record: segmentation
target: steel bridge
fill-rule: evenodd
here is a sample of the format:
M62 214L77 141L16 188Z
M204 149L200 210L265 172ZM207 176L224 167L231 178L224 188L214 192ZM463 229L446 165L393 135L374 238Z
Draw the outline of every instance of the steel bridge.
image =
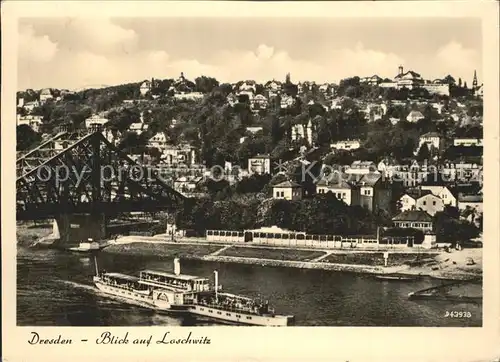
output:
M57 219L77 214L84 214L109 218L124 213L136 211L149 212L172 211L182 207L185 197L165 183L156 170L152 170L135 162L112 144L99 132L83 135L77 132L61 132L53 137L44 141L37 147L23 154L18 155L16 166L17 170L16 191L17 207L16 214L18 220Z

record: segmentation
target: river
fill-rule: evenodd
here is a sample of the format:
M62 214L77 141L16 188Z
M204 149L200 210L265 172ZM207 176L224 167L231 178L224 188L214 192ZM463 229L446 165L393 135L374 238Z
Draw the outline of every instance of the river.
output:
M192 260L181 260L182 273L212 278L214 269L219 270L219 282L227 292L268 299L279 314L294 314L297 326L482 326L482 307L474 304L460 304L438 301L411 301L406 298L409 292L442 284L440 280L426 279L411 282L375 280L372 276L328 271L205 262ZM218 323L194 319L190 317L172 316L157 313L141 306L127 304L123 300L113 299L97 291L91 284L95 269L93 258L86 255L74 254L62 251L19 247L17 259L17 323L21 326L138 326L161 325L187 326L200 325L218 325ZM143 269L155 269L172 271L172 259L162 260L158 258L122 255L100 252L97 256L99 268L111 271L134 274ZM469 311L472 318L445 318L446 311Z

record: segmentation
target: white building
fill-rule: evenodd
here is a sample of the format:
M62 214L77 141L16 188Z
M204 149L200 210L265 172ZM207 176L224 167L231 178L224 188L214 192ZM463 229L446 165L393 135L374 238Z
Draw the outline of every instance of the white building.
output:
M140 86L140 92L142 96L144 96L151 91L152 87L152 85L151 81L147 80L145 80Z
M143 114L144 113L141 113L140 120L140 122L132 123L129 127L129 131L131 131L136 133L139 135L148 129L148 124L144 123Z
M294 105L295 101L295 99L294 98L290 96L285 95L281 98L281 102L280 104L281 108L285 109L290 108Z
M248 159L248 172L251 174L255 173L260 174L270 174L271 172L271 160L270 155L256 155Z
M32 112L34 108L40 107L40 102L38 100L34 100L36 101L26 102L23 107L23 108L29 112Z
M421 119L425 118L423 114L419 111L414 110L410 112L406 118L407 121L410 122L414 123L419 121Z
M416 209L424 211L428 213L429 215L434 216L438 212L442 212L444 209L444 204L442 200L437 196L430 193L419 197L416 201Z
M308 145L312 145L313 141L312 128L312 122L310 118L306 126L302 124L297 124L292 126L291 135L291 140L293 141L297 141L301 139L305 139L307 141Z
M85 125L88 131L94 131L102 129L105 124L109 121L108 119L95 114L85 120Z
M452 193L448 187L444 186L427 186L423 185L419 188L422 190L430 191L432 194L440 198L445 206L448 205L454 207L458 206L457 205L457 200L453 193Z
M149 147L158 149L163 153L167 145L167 141L168 139L164 132L158 132L153 136L149 139L148 144Z
M440 148L440 141L441 137L438 133L434 132L430 132L420 136L419 141L419 146L418 148L422 147L422 145L427 144L430 150L433 146L433 148L438 149Z
M40 128L43 123L42 121L43 117L41 116L30 115L24 116L17 115L17 126L24 125L28 125L31 129L32 127L33 131L38 132L40 131Z
M359 161L354 161L345 172L347 174L358 175L362 175L372 173L381 173L377 170L377 166L374 162L370 161L363 161L357 160Z
M455 138L454 141L454 146L464 146L468 147L475 146L483 146L483 141L482 139L472 138Z
M331 149L340 150L353 150L357 149L361 147L360 141L358 140L341 140L343 141L338 141L330 145Z
M292 181L286 181L273 186L273 199L298 200L302 200L302 190L301 186L296 183Z
M42 89L40 93L39 100L40 98L40 103L44 103L48 100L53 98L52 94L50 89L46 88L47 89Z

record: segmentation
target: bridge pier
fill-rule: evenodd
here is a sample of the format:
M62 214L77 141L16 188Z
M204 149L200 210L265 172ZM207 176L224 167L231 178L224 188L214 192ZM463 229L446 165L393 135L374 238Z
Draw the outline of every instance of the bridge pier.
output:
M106 219L104 214L99 214L95 215L89 214L61 214L55 220L53 226L53 237L58 240L59 244L77 243L84 242L91 238L95 241L100 241L106 237Z

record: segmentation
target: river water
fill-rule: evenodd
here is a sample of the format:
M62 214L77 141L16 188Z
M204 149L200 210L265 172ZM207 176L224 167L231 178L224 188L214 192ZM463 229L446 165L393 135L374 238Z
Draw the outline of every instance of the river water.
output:
M219 282L227 292L268 299L279 314L294 314L297 326L482 326L482 307L474 304L461 304L438 301L411 301L406 298L409 292L439 285L442 281L430 279L415 281L379 281L368 275L364 275L326 271L206 262L190 260L181 260L182 273L212 278L214 269L219 270ZM17 324L24 326L87 326L218 325L218 323L186 317L160 314L138 305L131 305L98 292L91 284L95 269L93 258L86 255L74 254L62 251L19 247L17 265ZM97 256L99 268L123 273L136 274L143 269L173 270L172 259L164 260L157 258L122 255L100 252ZM446 311L470 311L471 318L445 318Z

